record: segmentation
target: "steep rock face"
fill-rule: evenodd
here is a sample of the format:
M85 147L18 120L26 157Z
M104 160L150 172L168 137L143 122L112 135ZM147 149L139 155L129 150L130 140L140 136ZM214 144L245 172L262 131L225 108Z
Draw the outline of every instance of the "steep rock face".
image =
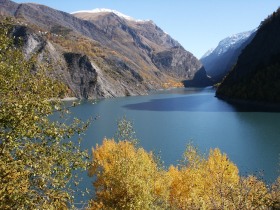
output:
M190 53L184 49L180 44L157 26L151 21L131 21L120 17L114 13L99 13L94 15L82 14L76 13L76 17L72 15L43 5L30 3L17 4L8 0L0 0L0 6L1 10L22 20L29 25L35 25L40 27L44 30L48 31L48 37L55 35L50 33L54 29L64 28L70 31L70 34L65 37L63 41L72 40L75 42L86 40L86 42L94 41L95 43L91 50L93 55L86 54L91 61L92 65L96 65L97 80L94 84L74 82L68 72L61 70L68 65L63 54L72 52L74 54L78 54L74 51L68 50L58 42L54 43L47 40L41 41L34 37L27 38L26 46L31 46L24 49L31 51L25 53L29 54L41 48L43 54L45 47L52 48L50 55L54 61L59 61L65 66L57 69L58 74L65 74L64 81L75 94L79 97L112 97L130 95L146 94L148 90L160 89L165 88L164 84L173 84L177 85L186 80L193 80L192 84L196 86L211 85L202 64ZM68 63L77 68L80 66L75 65L68 60ZM82 69L80 78L85 77ZM38 46L39 42L44 46ZM78 42L77 46L83 44ZM83 85L90 85L87 88ZM87 90L84 94L82 90ZM82 86L77 87L78 83ZM100 89L96 89L97 85Z
M69 86L72 86L76 96L80 98L107 98L124 96L129 95L143 95L147 93L144 90L136 86L133 81L126 80L121 77L113 78L109 76L104 72L92 61L85 55L69 53L65 53L64 56L68 66L69 75L68 75Z
M84 55L85 56L83 56L79 54L67 53L65 54L64 55L65 59L68 65L71 81L73 85L72 91L74 92L76 96L79 96L79 98L90 98L90 93L92 93L94 88L95 88L97 80L97 73L88 57Z
M71 15L65 12L59 11L43 5L30 3L26 3L18 4L13 2L9 0L0 1L1 10L7 12L9 15L22 18L26 20L30 23L39 26L44 29L49 31L53 26L58 25L62 25L79 33L82 35L101 42L105 42L105 43L109 41L102 31L101 31L93 24L87 21L82 21L82 20Z
M255 30L251 30L251 31L241 33L233 35L224 39L220 41L217 47L207 56L201 58L200 60L203 64L206 70L207 74L211 76L217 82L222 80L222 79L229 71L235 63L236 62L239 55L246 45L244 43L248 44L253 38L255 34Z
M86 20L90 22L95 24L99 29L104 31L109 37L113 37L119 33L115 30L118 28L124 32L130 34L133 38L137 39L136 36L141 39L141 38L145 38L152 43L168 48L176 47L181 45L169 35L161 30L153 21L149 20L141 21L139 20L137 21L132 18L122 18L122 16L117 15L113 12L87 13L89 12L76 12L71 14L75 15L74 16L80 18L78 19Z
M152 54L151 57L155 64L157 68L164 72L168 74L172 74L172 73L176 74L181 77L186 79L193 79L195 74L198 70L202 68L203 65L196 59L194 59L193 55L182 48L180 47L175 47L172 49L168 50L159 52L155 54Z
M42 51L42 50L47 44L47 40L35 32L35 31L28 27L22 26L15 26L13 29L13 36L17 37L21 37L24 43L24 53L27 59L34 53Z
M147 93L143 88L136 86L134 81L127 80L120 76L115 77L115 78L108 75L97 66L88 56L74 53L65 53L59 49L50 42L47 39L28 27L24 26L15 26L13 32L14 37L21 37L24 43L24 52L27 59L33 54L37 53L38 62L46 62L47 59L54 64L55 74L58 77L67 85L78 98L104 98L117 97L129 95L142 95Z
M266 20L265 24L260 26L253 40L248 44L240 55L234 67L224 80L218 89L216 94L218 97L227 96L234 98L274 102L280 102L280 86L279 88L280 80L280 39L279 35L280 31L280 9L278 9L277 13L273 13L271 17Z
M136 53L140 55L146 62L149 65L153 68L155 67L163 73L178 78L192 80L195 74L202 66L201 62L196 59L192 54L187 51L175 40L163 31L151 21L129 21L120 17L113 13L94 13L94 14L82 12L78 12L73 15L84 20L87 20L93 23L108 36L117 41L127 50L131 52L130 56L128 55L130 59L137 63L137 60L132 55ZM206 73L199 75L207 81Z

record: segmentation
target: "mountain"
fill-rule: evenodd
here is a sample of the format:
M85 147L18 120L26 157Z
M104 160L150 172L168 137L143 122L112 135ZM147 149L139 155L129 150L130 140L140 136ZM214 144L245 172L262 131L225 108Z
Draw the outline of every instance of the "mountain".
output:
M220 41L218 45L214 50L210 49L200 60L203 64L206 70L207 74L211 76L216 82L221 81L223 77L227 74L232 67L233 65L236 61L239 55L246 45L243 45L243 43L247 43L248 44L247 40L252 40L255 35L256 30L257 29L241 33L235 34L224 39Z
M210 48L200 59L200 60L210 55L215 49L216 48Z
M25 24L36 32L47 38L48 45L52 45L60 55L68 69L76 73L70 77L64 75L64 81L76 96L81 98L96 97L110 97L145 94L150 90L182 86L183 81L185 85L202 86L211 85L211 82L207 76L202 63L189 52L184 49L179 43L159 28L154 22L149 20L143 21L137 20L113 10L103 9L96 9L92 11L82 11L71 14L56 10L43 5L30 3L17 4L8 0L0 0L0 14L6 14L14 16L21 24ZM93 68L96 72L96 82L89 83L79 72L92 71ZM77 64L81 59L89 65L85 64L80 71ZM80 82L69 83L71 77L73 82L78 77ZM97 91L104 90L102 94Z
M159 28L154 22L149 20L143 21L139 20L137 21L129 17L124 18L123 15L116 15L115 12L108 12L108 10L100 9L87 12L82 11L73 13L73 15L81 19L89 21L105 32L107 36L111 37L124 47L126 50L131 52L129 54L137 53L150 65L159 69L161 73L177 78L183 78L186 80L193 80L196 73L199 71L205 72L201 63L189 52L184 49L177 41L173 39L166 33ZM210 83L204 72L198 79L194 79L197 83L193 85L209 85Z
M275 102L279 103L280 101L280 49L280 39L279 35L280 31L280 7L279 9L262 22L253 40L247 45L238 58L236 63L228 75L224 79L217 91L216 95L221 98L225 97L258 101Z
M121 18L125 19L130 21L143 22L143 20L136 20L133 18L129 16L123 14L115 10L108 9L102 8L103 9L97 8L92 10L77 11L70 14L85 13L113 13ZM151 21L149 20L144 20L147 21Z

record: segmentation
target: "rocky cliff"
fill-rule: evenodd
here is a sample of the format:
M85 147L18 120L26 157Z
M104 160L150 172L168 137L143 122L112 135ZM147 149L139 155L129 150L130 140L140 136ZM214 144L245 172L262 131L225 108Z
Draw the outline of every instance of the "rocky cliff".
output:
M119 96L145 94L150 90L182 86L183 81L192 81L192 85L197 86L204 86L212 84L208 78L202 64L191 53L187 51L176 41L163 31L151 21L137 21L125 19L111 12L102 12L94 15L86 13L76 13L72 15L43 5L30 3L18 4L8 0L0 0L0 10L1 14L8 14L13 16L21 23L33 28L38 34L33 36L25 37L26 49L27 54L36 49L41 48L42 52L46 49L51 52L52 59L56 61L58 56L64 65L56 71L64 75L64 81L76 96L81 98L94 97L114 97ZM47 39L39 41L37 35L39 35ZM80 62L86 62L82 65L79 65ZM68 71L62 68L68 68Z
M142 95L147 93L142 88L135 85L135 81L131 81L120 75L113 77L99 68L88 56L74 53L66 53L61 50L44 37L32 29L26 26L16 26L14 29L13 36L17 37L21 37L24 42L24 50L27 60L32 54L37 53L38 62L46 62L46 58L54 64L55 74L58 77L69 87L76 97L81 98L103 98L116 97L130 95Z
M177 41L173 39L150 20L143 21L139 20L137 21L132 18L123 18L119 15L117 15L113 12L102 12L95 13L85 12L76 12L72 14L81 19L89 21L94 24L113 40L118 42L122 47L116 50L120 51L123 49L130 52L128 57L136 63L140 63L132 56L136 54L141 56L151 68L157 71L158 70L162 73L179 79L188 80L193 80L194 76L198 70L204 71L203 65L189 52L184 49ZM197 85L209 85L210 83L206 76L205 72L201 77L206 80L203 84L198 82ZM109 46L113 48L115 46Z

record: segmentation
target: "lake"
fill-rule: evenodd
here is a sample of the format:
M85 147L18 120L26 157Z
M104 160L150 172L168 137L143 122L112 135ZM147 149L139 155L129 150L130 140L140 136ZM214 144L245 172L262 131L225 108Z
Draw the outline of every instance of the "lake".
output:
M99 119L92 122L92 124L86 132L82 146L89 149L95 147L96 143L101 144L104 137L111 138L115 134L117 127L116 119L126 114L127 118L133 120L137 138L141 140L140 144L145 150L150 151L154 149L157 152L161 151L161 157L167 167L171 164L177 164L177 160L181 158L187 143L192 139L194 144L199 146L200 151L204 152L217 147L224 153L238 166L239 170L242 174L248 173L252 175L254 171L264 170L266 180L270 181L274 181L278 175L278 168L280 149L280 113L270 111L248 106L237 106L228 103L215 97L215 90L211 86L206 88L189 88L150 92L149 95L106 99L100 99L95 105L87 104L73 108L74 115L83 120L100 115ZM85 179L80 186L81 188L86 187L92 189L89 178L84 174ZM65 102L69 104L72 102Z

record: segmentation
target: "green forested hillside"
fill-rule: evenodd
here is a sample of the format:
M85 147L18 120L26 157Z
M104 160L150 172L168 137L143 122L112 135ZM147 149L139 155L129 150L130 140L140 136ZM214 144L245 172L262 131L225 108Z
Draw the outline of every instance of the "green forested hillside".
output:
M280 103L280 54L273 56L268 64L261 63L256 67L247 75L235 82L232 78L234 75L233 73L229 73L223 81L221 86L217 91L217 95L224 95L235 98L242 99L256 100L259 101L275 102ZM234 71L234 65L232 71ZM232 81L227 83L226 81Z
M226 96L239 99L247 99L257 101L262 101L276 103L280 103L280 40L279 36L280 32L280 7L278 10L270 15L263 21L261 23L255 37L252 41L243 51L239 57L237 62L227 76L223 80L216 93L217 96Z

